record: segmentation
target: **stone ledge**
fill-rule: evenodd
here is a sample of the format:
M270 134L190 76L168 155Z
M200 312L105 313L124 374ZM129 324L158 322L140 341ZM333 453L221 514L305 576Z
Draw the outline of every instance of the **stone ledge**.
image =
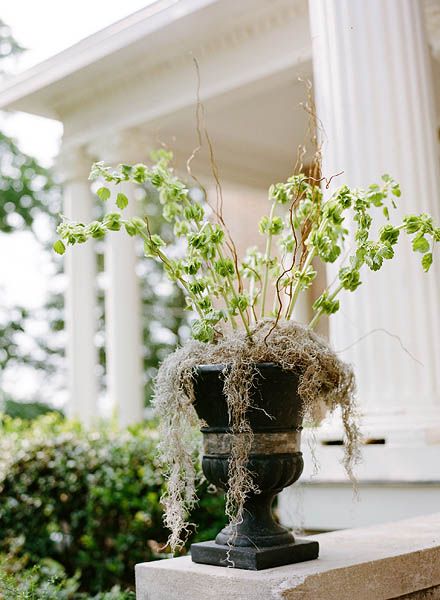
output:
M416 600L424 598L440 598L440 591L435 589L440 583L440 512L432 515L365 528L340 531L313 536L320 543L320 558L314 561L256 572L194 564L189 557L136 565L136 600L217 600L224 598L235 600L351 600L388 600L406 597Z

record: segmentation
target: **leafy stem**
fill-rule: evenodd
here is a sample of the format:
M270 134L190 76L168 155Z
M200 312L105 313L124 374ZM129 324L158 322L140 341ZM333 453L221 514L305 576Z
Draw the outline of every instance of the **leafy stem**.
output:
M276 206L276 200L273 200L269 216L269 225L267 231L267 235L265 251L264 256L264 266L263 283L261 292L262 296L261 305L261 318L264 318L265 314L265 306L266 300L267 290L269 279L270 263L272 243L273 233L273 229L270 225L272 223L275 212Z
M231 293L235 301L235 305L239 313L244 327L247 335L250 339L252 336L250 329L247 315L243 309L242 304L233 284L232 277L230 272L226 272L226 280L228 284ZM220 260L224 261L225 259L221 250L218 246L217 251Z
M420 256L423 270L428 271L432 265L435 243L440 241L440 230L428 214L408 215L397 225L392 224L390 214L400 196L399 185L388 175L384 175L381 182L360 190L343 185L323 201L323 192L316 183L302 174L292 176L286 182L272 185L269 190L270 212L259 221L259 230L265 237L265 248L263 253L256 248L250 249L240 264L235 251L231 251L229 234L223 220L213 224L205 215L206 202L194 198L184 182L177 177L170 166L171 153L160 151L155 154L153 166L120 164L115 170L101 162L93 165L90 177L114 184L128 181L140 185L149 184L157 190L163 219L171 225L176 239L172 253L165 250L166 242L150 231L148 219L137 217L122 219L122 213L130 200L122 193L117 193L114 199L119 212L107 212L102 219L88 224L76 223L64 219L57 229L60 237L54 244L55 251L62 255L67 245L82 244L92 238L101 239L109 232L117 232L123 227L130 236L139 235L144 243L145 255L161 261L167 276L185 290L188 305L199 317L191 323L193 337L204 342L215 342L220 331L216 326L227 321L234 331L240 324L251 338L251 326L258 325L257 307L261 297L260 320L265 318L269 285L277 290L273 308L275 328L282 312L281 290L285 289L289 298L285 314L287 320L291 320L301 292L310 288L317 274L313 266L315 258L324 263L334 263L339 259L338 282L334 290L326 288L313 304L314 315L309 325L313 329L324 315L331 315L339 310L339 294L343 289L353 292L361 285L360 271L364 265L372 271L378 271L386 261L395 257L395 247L402 233L409 236L413 251ZM350 241L355 250L345 260L339 260L349 235L344 225L348 214L355 226ZM370 233L379 207L386 222L379 230L377 239L371 239ZM96 193L103 202L111 201L112 191L104 185ZM273 250L274 237L280 235L279 242L281 259L275 259ZM290 209L284 219L276 215L277 205L284 205ZM283 268L286 257L290 259L288 269Z
M180 275L175 274L176 279L180 284L184 290L187 295L191 298L192 304L197 312L202 319L204 315L202 311L199 307L197 301L197 297L191 290L188 282ZM161 248L156 247L154 253L162 262L168 269L172 270L173 266L168 257L159 249ZM151 244L152 236L150 232L146 233L141 230L137 233L144 241ZM129 223L131 222L123 222L124 224Z
M326 312L322 306L316 310L314 315L308 325L309 328L312 329L316 326L321 318ZM334 304L337 296L343 288L343 284L339 284L332 294L328 296L328 302Z

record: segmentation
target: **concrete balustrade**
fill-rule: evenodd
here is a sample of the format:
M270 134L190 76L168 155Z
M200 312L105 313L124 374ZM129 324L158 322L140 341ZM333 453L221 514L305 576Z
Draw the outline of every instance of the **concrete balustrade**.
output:
M354 600L389 600L393 599L410 600L440 599L440 512L432 515L359 529L344 530L313 536L320 544L320 556L318 560L261 571L250 571L196 564L186 557L136 565L136 600L217 600L224 597L230 600Z

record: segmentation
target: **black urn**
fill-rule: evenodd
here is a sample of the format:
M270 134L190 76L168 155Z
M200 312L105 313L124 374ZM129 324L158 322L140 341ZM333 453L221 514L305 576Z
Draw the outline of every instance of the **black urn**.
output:
M217 536L215 540L193 544L191 548L193 562L253 570L257 570L310 560L318 558L319 547L317 542L303 539L295 539L291 532L274 521L272 506L276 494L299 478L303 468L303 460L300 448L300 437L302 426L302 402L298 393L298 374L284 370L274 363L260 363L255 366L256 374L252 391L252 407L246 415L253 432L253 442L247 466L260 493L251 493L244 504L243 519L232 536L230 527L225 527ZM202 428L204 447L202 463L203 471L208 481L227 490L228 470L232 437L229 421L227 403L223 390L225 365L207 365L198 367L195 382L195 408L199 417L206 425Z

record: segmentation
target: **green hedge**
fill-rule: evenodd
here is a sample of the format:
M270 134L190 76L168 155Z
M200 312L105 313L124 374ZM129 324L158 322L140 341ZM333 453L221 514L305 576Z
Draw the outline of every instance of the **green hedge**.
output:
M80 584L78 575L68 578L61 564L49 559L44 559L37 565L31 568L26 568L27 558L18 559L10 555L0 557L0 600L135 600L135 592L123 591L119 586L115 586L107 592L101 592L92 595L79 591Z
M60 563L70 578L78 573L80 588L92 593L108 590L117 584L124 588L133 586L134 564L167 556L162 549L168 535L162 524L162 509L160 503L163 481L156 459L157 434L153 428L142 427L121 433L103 430L87 433L77 425L64 421L57 415L42 416L30 425L4 417L0 437L0 553L8 553L27 560L31 566L44 559L52 559ZM200 488L200 504L192 519L200 526L193 538L209 539L224 525L223 498L207 492L206 484Z
M62 411L55 410L47 404L40 402L20 402L6 398L0 404L1 412L15 419L33 420L45 414L51 413L55 413L62 415Z

